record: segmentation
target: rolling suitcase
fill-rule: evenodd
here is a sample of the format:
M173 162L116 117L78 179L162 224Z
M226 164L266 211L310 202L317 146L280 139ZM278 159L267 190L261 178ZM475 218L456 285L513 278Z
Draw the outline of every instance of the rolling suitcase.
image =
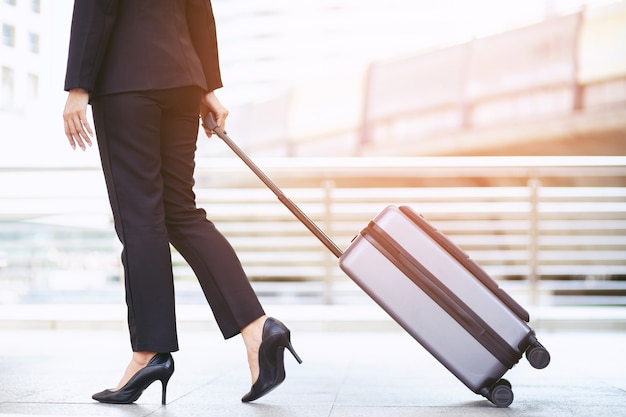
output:
M427 350L474 393L482 395L498 407L508 407L514 398L510 382L501 378L525 355L532 367L542 369L549 364L550 354L538 341L534 331L528 326L529 314L493 281L481 267L471 260L468 255L408 206L387 206L361 231L344 252L280 190L214 122L210 114L204 120L204 125L218 135L274 193L283 204L338 258L341 269Z

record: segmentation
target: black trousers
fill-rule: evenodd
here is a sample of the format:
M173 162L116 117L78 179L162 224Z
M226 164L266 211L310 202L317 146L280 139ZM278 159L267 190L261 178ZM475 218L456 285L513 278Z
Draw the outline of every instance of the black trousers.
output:
M224 338L235 336L243 327L264 314L263 310L232 247L207 216L204 210L196 207L193 185L194 161L199 122L199 105L202 92L196 86L173 89L115 94L92 98L91 102L102 164L117 234L123 246L122 257L131 344L133 351L171 352L178 350L170 243L177 249L192 268L210 305Z

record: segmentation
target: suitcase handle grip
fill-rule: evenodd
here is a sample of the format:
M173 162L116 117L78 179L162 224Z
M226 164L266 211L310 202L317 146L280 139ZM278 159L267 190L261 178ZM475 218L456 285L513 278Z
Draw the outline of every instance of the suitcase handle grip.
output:
M216 123L213 114L209 112L202 118L203 126L217 135L256 175L276 196L280 202L292 212L298 220L302 223L338 258L341 256L343 252L299 207L288 198L284 194L280 189L245 153Z
M217 134L216 129L218 126L216 121L212 113L208 112L202 119L203 123L203 127L211 131L212 132Z

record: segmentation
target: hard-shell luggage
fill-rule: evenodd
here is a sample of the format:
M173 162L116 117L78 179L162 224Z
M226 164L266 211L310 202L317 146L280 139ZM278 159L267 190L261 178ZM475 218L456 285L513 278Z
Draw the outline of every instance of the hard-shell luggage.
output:
M548 365L550 357L547 351L537 340L534 331L528 326L529 314L505 292L475 263L460 249L408 206L397 207L388 206L365 227L340 258L340 267L395 320L473 392L483 395L500 408L511 404L513 397L510 382L500 378L518 362L524 353L533 367L541 369Z
M534 331L528 326L529 314L491 279L468 255L408 206L387 206L361 231L344 252L279 189L215 123L209 113L204 119L205 126L216 133L254 172L275 194L282 203L338 258L341 269L427 350L472 391L483 396L499 407L508 407L514 399L511 384L501 377L525 355L533 368L542 369L549 364L550 354L538 341Z

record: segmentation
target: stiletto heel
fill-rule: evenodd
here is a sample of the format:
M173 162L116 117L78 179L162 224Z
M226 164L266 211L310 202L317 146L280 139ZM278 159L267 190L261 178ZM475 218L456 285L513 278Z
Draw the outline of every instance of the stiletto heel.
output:
M297 354L294 349L290 341L289 342L287 346L286 346L287 348L294 357L299 364L302 364L302 360L301 359Z
M167 385L171 376L171 373L169 376L161 380L162 386L162 405L166 405L166 393Z
M157 380L160 380L162 384L162 404L166 405L166 391L168 382L174 371L174 362L170 353L157 353L148 363L145 367L136 372L124 386L117 390L111 390L107 389L93 395L92 398L100 402L116 404L128 404L132 403L138 399L147 387Z
M282 322L270 317L265 320L262 335L262 340L259 349L259 376L252 386L250 391L242 397L241 402L248 402L253 401L265 395L274 389L283 382L285 378L284 357L284 351L286 347L298 362L302 364L302 361L295 351L290 340L290 331Z

